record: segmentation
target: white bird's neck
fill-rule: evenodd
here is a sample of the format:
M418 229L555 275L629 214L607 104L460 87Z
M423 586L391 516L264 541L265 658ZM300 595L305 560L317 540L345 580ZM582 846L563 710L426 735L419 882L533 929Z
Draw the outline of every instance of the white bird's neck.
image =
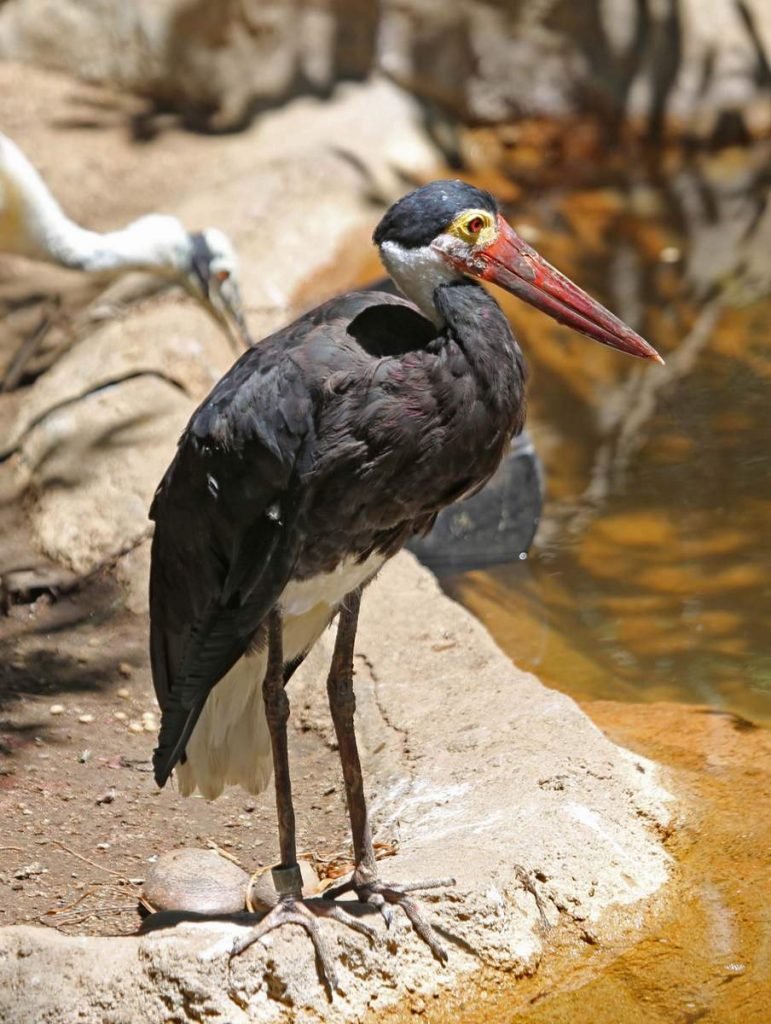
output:
M145 269L176 276L184 271L190 244L188 236L176 218L159 215L144 217L122 229L103 234L82 228L67 217L34 167L11 140L0 134L0 250L58 263L68 267L94 273L113 273L133 269Z
M141 226L145 218L122 229L102 234L82 228L64 216L58 223L49 223L44 226L44 237L45 257L68 267L94 273L112 274L133 269L147 270L174 275L183 269L176 259L173 246L167 245L162 238L148 238Z

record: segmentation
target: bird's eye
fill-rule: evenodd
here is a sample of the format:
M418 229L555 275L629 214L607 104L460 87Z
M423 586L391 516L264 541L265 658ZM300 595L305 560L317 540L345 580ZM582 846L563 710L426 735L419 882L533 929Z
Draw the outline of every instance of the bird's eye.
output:
M218 282L223 283L230 277L230 270L222 268L218 270L214 273L214 277Z
M483 218L479 216L475 216L466 223L466 229L469 234L476 235L481 231L484 226Z

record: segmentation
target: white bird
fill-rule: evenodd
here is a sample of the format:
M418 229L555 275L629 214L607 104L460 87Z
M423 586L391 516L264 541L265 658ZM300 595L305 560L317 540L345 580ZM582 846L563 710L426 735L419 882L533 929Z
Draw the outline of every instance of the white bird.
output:
M141 217L119 230L101 233L83 228L67 217L38 172L19 148L8 136L0 133L0 250L107 277L113 277L128 271L146 271L177 281L202 305L225 331L231 342L240 351L239 338L248 345L249 340L243 314L238 281L238 260L231 242L222 231L212 227L200 232L188 232L176 217L155 213Z

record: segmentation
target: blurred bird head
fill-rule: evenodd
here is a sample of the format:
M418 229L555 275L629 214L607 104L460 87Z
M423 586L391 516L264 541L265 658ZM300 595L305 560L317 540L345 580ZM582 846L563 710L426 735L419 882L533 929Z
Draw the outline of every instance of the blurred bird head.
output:
M185 286L192 296L200 302L213 318L225 331L238 351L243 346L249 347L251 341L244 315L239 286L239 265L235 249L227 236L220 229L208 228L202 231L189 234L185 264L183 268L183 279Z

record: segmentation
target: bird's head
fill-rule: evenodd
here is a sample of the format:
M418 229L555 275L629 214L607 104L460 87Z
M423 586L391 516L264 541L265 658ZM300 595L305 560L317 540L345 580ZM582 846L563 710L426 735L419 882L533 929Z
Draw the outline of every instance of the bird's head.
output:
M188 235L187 257L184 270L184 283L190 293L201 303L224 330L238 351L241 344L249 346L251 342L244 315L239 286L239 267L236 252L229 239L223 232L214 227Z
M487 192L460 181L436 181L407 194L388 210L373 234L385 266L398 285L424 312L441 325L433 297L438 286L466 276L494 283L577 331L608 346L639 357L664 362L655 350L640 336L542 258L513 229L501 215L495 198Z
M200 303L224 331L238 353L251 343L245 321L239 288L238 260L233 245L220 229L210 228L190 234L175 216L153 213L141 217L119 232L104 236L108 241L120 237L123 248L133 255L132 263L143 269L149 269L181 282L190 295Z

